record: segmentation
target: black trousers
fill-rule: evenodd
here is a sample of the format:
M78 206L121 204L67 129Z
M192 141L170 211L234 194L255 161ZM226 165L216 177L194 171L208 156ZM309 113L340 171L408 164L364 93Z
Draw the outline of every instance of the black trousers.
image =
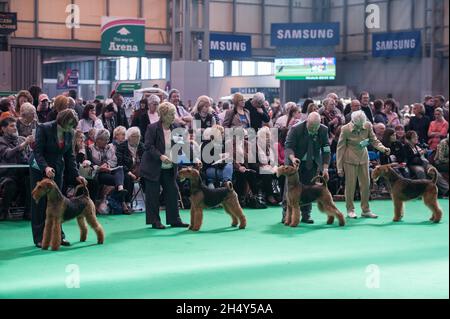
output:
M96 180L89 181L89 189L90 193L93 200L97 199L99 191L101 185L114 186L117 188L120 184L125 187L125 180L123 169L118 169L108 173L99 173ZM129 180L131 178L128 176Z
M37 204L34 200L31 200L31 223L33 239L35 245L42 241L43 233L45 225L46 214L47 198L43 196ZM42 180L44 176L39 170L30 167L30 178L31 190L33 190L38 182ZM62 172L57 172L54 180L59 188L62 188L63 181L63 177ZM61 231L62 239L64 239L65 235L63 231Z
M20 203L24 205L24 215L30 214L31 204L31 193L29 179L29 170L22 170L20 171L14 171L3 179L2 183L3 191L3 199L0 214L8 212L9 207L10 208L13 201L19 199Z
M160 223L161 221L159 214L159 210L160 204L159 199L160 193L160 189L162 186L166 207L166 224L175 224L181 222L178 205L178 187L174 176L176 173L174 168L170 169L162 169L161 172L159 181L151 181L144 178L145 186L145 195L146 217L146 224L151 224Z
M258 175L257 173L251 172L248 171L243 173L237 170L233 172L235 177L236 182L234 186L235 190L239 197L247 197L246 190L246 186L247 182L248 184L253 196L256 196L258 193L257 181Z
M299 171L300 177L300 182L305 185L312 185L311 180L317 175L318 169L317 163L313 162L312 168L307 168L306 162L302 161L300 165ZM302 216L302 219L309 219L311 214L312 207L312 203L305 205L300 207ZM288 190L287 183L287 179L286 177L285 187L284 185L283 201L282 205L283 209L283 220L284 218L287 204L286 203L286 193Z

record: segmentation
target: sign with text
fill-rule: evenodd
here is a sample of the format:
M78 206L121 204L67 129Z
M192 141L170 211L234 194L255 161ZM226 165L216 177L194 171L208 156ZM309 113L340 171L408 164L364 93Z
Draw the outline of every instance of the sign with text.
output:
M57 77L57 89L77 89L78 85L79 73L77 69L67 69L65 73L64 71L59 71Z
M383 33L374 33L372 41L372 53L373 57L383 57L406 56L416 56L420 54L421 50L421 31L413 31L411 32Z
M101 36L101 53L105 55L131 56L136 57L145 56L145 19L129 18L106 17L102 17Z
M7 34L5 35L15 32L17 29L17 13L13 12L0 12L0 34Z
M251 36L241 35L226 34L210 33L210 59L223 59L242 58L251 57L252 51Z
M281 23L276 23L271 25L271 45L276 47L287 46L295 47L296 46L334 46L339 44L340 38L340 23L293 23L289 24Z

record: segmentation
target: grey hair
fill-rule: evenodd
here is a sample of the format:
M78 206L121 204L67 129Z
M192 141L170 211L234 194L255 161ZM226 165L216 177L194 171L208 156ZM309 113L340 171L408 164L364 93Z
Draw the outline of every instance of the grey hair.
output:
M72 97L68 97L68 108L72 108L73 110L74 106L75 108L76 102Z
M139 127L133 126L134 127L130 127L126 132L126 140L128 140L130 136L137 133L138 135L139 133L139 137L141 137L141 133Z
M257 102L261 104L265 102L265 95L261 92L257 92L253 97L253 99Z
M337 100L339 98L337 94L333 92L331 94L330 92L327 96L327 99L330 98L334 100L333 96L334 98L335 96Z
M113 131L113 138L115 139L118 134L122 132L126 134L126 128L123 126L120 126L116 127Z
M97 141L99 139L104 139L109 141L110 137L110 132L106 129L98 129L95 135L95 141Z
M308 116L307 118L307 122L310 123L320 123L321 121L321 117L319 113L317 112L311 112Z
M291 108L296 107L297 107L297 104L294 102L287 102L284 106L285 113L286 112L288 113L289 112Z
M367 117L364 111L360 110L359 111L353 112L351 115L351 120L353 123L358 122L365 122L367 121Z
M36 109L31 103L27 102L26 102L22 104L20 108L20 113L21 115L26 114L34 114L35 118L37 116Z
M328 105L330 102L331 101L335 102L334 101L334 99L327 97L328 98L324 99L322 103L324 107L328 106Z
M158 104L158 106L161 102L161 100L157 95L153 94L148 97L148 103L151 104Z

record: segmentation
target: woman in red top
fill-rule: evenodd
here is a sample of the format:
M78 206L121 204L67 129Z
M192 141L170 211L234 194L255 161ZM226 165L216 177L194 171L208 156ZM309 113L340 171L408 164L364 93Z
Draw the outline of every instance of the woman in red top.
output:
M443 112L442 108L437 108L434 112L435 120L431 122L429 127L428 134L429 139L428 143L431 150L436 150L439 143L439 142L447 136L449 126L447 121L445 120L443 116Z

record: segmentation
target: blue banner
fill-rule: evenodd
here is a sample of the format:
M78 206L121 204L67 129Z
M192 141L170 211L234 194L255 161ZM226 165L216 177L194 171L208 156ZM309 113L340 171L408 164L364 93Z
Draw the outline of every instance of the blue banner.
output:
M240 35L226 34L210 33L210 59L225 59L242 58L251 57L252 53L251 36Z
M340 40L340 23L304 23L282 24L271 24L271 45L276 47L287 46L334 46L339 44Z
M420 54L421 50L421 31L413 31L411 32L385 33L378 33L373 34L372 43L372 53L373 57L383 57L406 56L415 56Z

